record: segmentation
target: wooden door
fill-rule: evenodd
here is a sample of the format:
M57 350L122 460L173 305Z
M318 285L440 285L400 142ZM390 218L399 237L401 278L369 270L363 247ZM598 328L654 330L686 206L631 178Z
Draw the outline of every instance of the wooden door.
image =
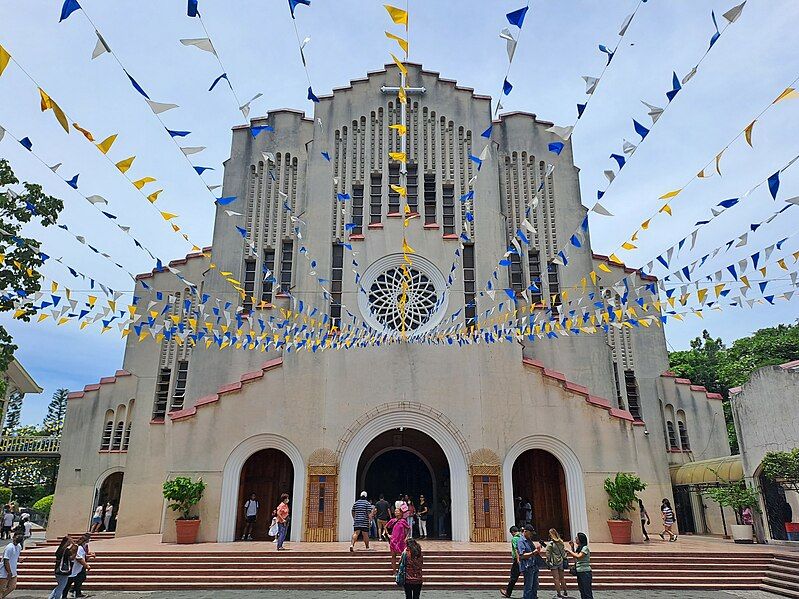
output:
M257 540L266 540L271 539L267 534L272 518L272 513L279 503L281 494L288 493L291 501L293 489L293 469L290 459L281 451L274 449L266 449L257 452L248 459L243 467L240 479L237 521L235 538L239 539L245 522L244 513L244 505L252 492L256 494L259 505L258 517L254 529L253 538ZM290 502L290 508L293 512L293 507Z
M542 538L548 539L548 528L555 528L565 540L571 537L573 531L570 532L567 494L565 480L565 474L559 461L551 454L543 450L534 449L524 452L516 461L512 471L514 502L516 506L516 496L531 502L533 526Z

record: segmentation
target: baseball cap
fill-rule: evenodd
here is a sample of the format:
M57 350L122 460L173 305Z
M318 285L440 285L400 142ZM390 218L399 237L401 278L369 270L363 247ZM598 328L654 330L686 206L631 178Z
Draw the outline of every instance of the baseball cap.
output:
M366 491L362 491L359 496L364 498L368 496L366 495L368 495Z

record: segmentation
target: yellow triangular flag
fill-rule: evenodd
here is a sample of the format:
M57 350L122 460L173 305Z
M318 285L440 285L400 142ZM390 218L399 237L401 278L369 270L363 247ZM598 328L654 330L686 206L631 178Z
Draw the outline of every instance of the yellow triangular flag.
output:
M628 242L624 242L621 247L626 250L631 250L638 249L636 248L638 247L633 244Z
M72 124L73 128L74 128L83 134L90 142L94 142L94 138L91 132L84 128L78 125L77 123L73 122Z
M401 25L405 25L407 29L408 21L408 12L402 9L394 7L390 5L384 5L384 6L395 24Z
M748 277L744 275L743 274L740 278L741 282L745 285L746 288L750 288L750 284L748 280Z
M612 272L608 266L604 263L599 263L598 266L599 269L605 272L610 273ZM595 283L595 276L591 278Z
M390 184L390 188L395 192L399 194L403 198L407 197L407 190L405 187L397 186L399 185Z
M403 163L406 163L407 159L406 154L405 152L389 152L389 157L393 160Z
M659 199L669 199L677 196L682 190L683 189L679 189L668 192L660 197Z
M784 258L781 259L777 261L777 262L780 267L784 270L788 270L786 263Z
M750 147L753 147L752 142L752 136L753 128L755 124L756 120L753 120L746 128L744 131L746 141Z
M391 33L386 31L385 34L387 38L395 40L403 50L407 56L408 50L409 48L407 40L404 39Z
M389 128L397 131L400 136L402 136L406 135L407 131L407 129L406 125L398 124L393 124L395 125L390 125Z
M96 144L98 148L103 154L107 154L110 149L117 138L117 134L113 134L108 137L101 142Z
M592 270L589 274L592 284L596 285L597 281L597 275L596 271Z
M39 88L38 87L41 99L40 104L42 112L52 109L57 120L64 130L69 134L69 124L65 114L62 110L43 89Z
M408 72L406 66L392 53L390 53L391 56L396 65L403 75L407 77Z
M147 176L133 182L133 184L137 189L141 189L147 184L156 181L156 179L152 177Z
M164 220L168 221L178 216L177 214L167 213L169 212L160 211L161 216L165 219Z
M785 99L799 98L799 93L797 93L795 89L791 87L787 87L773 102L773 105ZM2 64L2 60L0 58L0 65ZM0 68L0 73L2 72L2 68Z
M415 254L415 250L409 245L405 239L403 239L402 249L403 253Z
M0 45L0 76L1 76L9 63L11 56L3 47L4 46Z
M641 224L641 229L646 230L647 230L651 221L651 217L650 219L648 219L642 223Z
M665 204L659 211L660 213L664 212L670 215L671 216L672 215L672 211L669 205L670 204Z
M612 253L609 257L609 262L621 265L624 263L614 254L616 253Z
M715 164L717 173L721 176L722 175L720 171L720 160L725 150L722 150L715 158Z
M147 198L151 203L155 203L158 197L163 191L164 190L160 189L148 195Z
M704 301L707 293L707 289L703 288L697 291L697 294L698 300L700 304L704 304Z
M401 104L406 104L407 102L407 95L404 87L400 87L398 93L398 98Z
M714 288L714 293L715 291L716 298L720 297L720 292L725 288L726 284L722 283L723 284L717 284Z
M706 174L704 169L697 174L698 179L699 178L708 178L712 176L712 174Z
M127 172L130 168L135 160L135 155L125 159L115 164L115 166L123 173Z

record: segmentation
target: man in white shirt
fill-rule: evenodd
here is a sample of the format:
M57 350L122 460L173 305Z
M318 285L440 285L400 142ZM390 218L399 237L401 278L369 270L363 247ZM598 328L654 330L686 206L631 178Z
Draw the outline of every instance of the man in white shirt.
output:
M61 596L66 597L69 591L72 589L76 598L84 596L81 590L84 581L88 572L91 568L87 562L88 558L95 556L87 552L88 543L91 537L89 533L84 533L79 542L75 560L66 586Z
M257 515L259 504L255 493L251 493L250 498L244 503L245 521L244 528L241 541L252 540L252 533L257 519Z
M3 513L2 522L2 539L11 539L11 531L13 527L14 521L14 515L10 508L6 506Z
M19 533L15 533L12 542L7 545L3 552L3 563L0 569L0 599L7 597L15 589L17 581L17 567L21 550L22 549L23 535Z

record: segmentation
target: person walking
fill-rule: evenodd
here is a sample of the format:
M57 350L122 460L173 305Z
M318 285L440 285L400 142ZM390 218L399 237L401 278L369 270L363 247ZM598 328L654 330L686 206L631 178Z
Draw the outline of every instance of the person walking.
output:
M409 530L408 534L409 538L413 538L413 529L416 519L416 509L413 500L409 498L406 498L407 508L407 517L409 526Z
M104 531L110 532L111 526L111 522L113 514L114 508L110 501L105 505L104 522Z
M3 599L13 592L16 587L17 581L17 568L20 554L22 549L23 535L20 533L15 533L12 538L12 542L7 545L3 552L3 563L0 569L0 599Z
M571 549L566 548L566 553L575 559L575 567L578 587L581 599L593 599L592 588L592 573L590 563L590 550L588 546L588 540L585 533L579 532L572 544Z
M67 584L72 570L73 562L73 553L74 543L68 535L63 537L55 553L55 567L54 572L57 585L49 595L47 599L61 599L63 591Z
M664 498L661 505L661 513L664 529L659 535L662 540L664 540L664 534L669 533L669 541L673 542L677 540L677 534L674 533L672 529L675 522L675 515L668 499Z
M429 508L424 496L420 494L419 501L419 505L417 511L419 533L419 537L424 540L427 536L427 521L429 512Z
M13 527L14 519L14 515L9 505L5 505L4 508L2 520L2 534L1 538L5 540L11 540L11 531Z
M103 505L99 504L95 509L91 522L90 532L95 533L99 532L103 522Z
M547 563L553 578L557 597L568 597L566 581L564 575L564 567L567 556L565 545L556 529L550 527L549 534L551 542L546 546Z
M522 528L527 525L531 525L535 528L533 521L532 510L532 506L529 500L525 499L522 506L523 520L524 524Z
M378 539L382 541L388 541L389 536L385 526L390 518L390 505L388 501L386 501L384 495L380 493L379 498L375 506L376 510L376 516L378 527Z
M353 521L353 534L351 539L350 552L354 552L354 546L359 537L362 537L366 549L369 550L369 525L375 509L368 500L366 491L361 491L359 499L355 501L351 510Z
M503 597L510 598L520 575L520 569L518 553L518 542L521 537L521 532L517 526L513 526L508 530L512 536L511 541L512 564L509 576L509 581L505 589L500 589L500 593Z
M243 541L252 541L252 535L257 519L257 513L259 508L259 504L256 493L251 493L249 499L245 502L243 507L245 518L245 523L241 539Z
M84 533L75 549L75 553L71 572L68 581L61 594L62 599L66 599L70 590L73 590L73 597L77 598L85 596L82 592L82 585L86 578L88 572L91 568L88 562L90 555L88 548L88 544L90 537L90 533Z
M524 528L523 537L517 542L517 549L520 562L520 570L524 579L524 586L523 599L537 599L539 573L538 558L541 549L537 547L533 539L535 531L531 525L527 524Z
M406 599L419 599L423 583L423 578L422 574L423 566L423 555L421 547L415 539L410 538L403 553L405 561L405 579L403 585Z
M289 496L287 493L283 493L280 498L280 502L276 508L274 514L277 520L278 527L278 531L276 539L277 550L285 550L284 545L290 516L289 507Z
M640 498L638 498L639 509L641 526L642 532L644 536L645 542L650 540L646 526L651 525L651 521L648 513L645 508L644 504Z
M392 569L394 575L397 571L397 556L401 555L405 549L408 531L408 525L407 520L399 508L396 508L394 517L387 524L387 528L390 532L391 536L389 544L389 548L391 553Z

